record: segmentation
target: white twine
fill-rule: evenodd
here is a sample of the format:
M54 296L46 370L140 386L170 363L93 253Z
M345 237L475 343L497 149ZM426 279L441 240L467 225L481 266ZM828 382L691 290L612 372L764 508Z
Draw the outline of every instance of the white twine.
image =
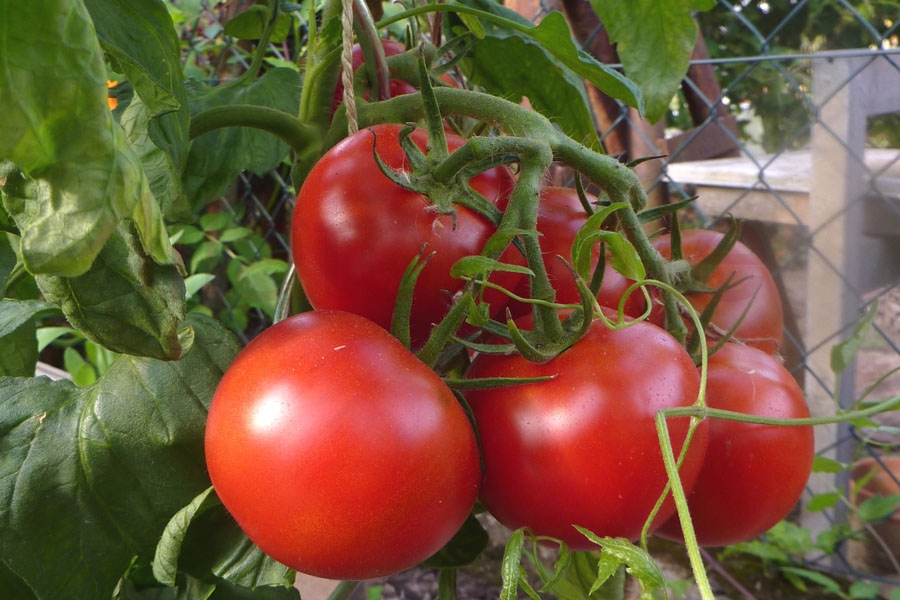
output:
M348 123L348 135L358 132L358 119L353 82L352 48L353 42L353 0L342 0L342 54L341 58L342 66L343 97Z

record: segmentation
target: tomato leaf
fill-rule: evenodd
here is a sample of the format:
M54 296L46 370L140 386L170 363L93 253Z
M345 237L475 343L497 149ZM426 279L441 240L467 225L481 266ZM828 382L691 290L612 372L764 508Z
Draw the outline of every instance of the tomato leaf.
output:
M26 176L13 176L13 186L30 193L4 193L2 203L21 233L21 247L24 264L31 272L75 277L87 270L120 220L127 218L135 220L145 251L160 263L179 263L179 257L168 242L157 203L153 197L140 162L128 144L123 129L114 120L107 104L106 64L89 15L82 3L56 0L25 3L3 3L0 7L0 52L4 57L0 67L0 114L4 115L5 134L0 141L0 158L12 161Z
M55 309L53 305L40 300L18 300L5 298L0 300L0 347L4 348L0 355L0 376L33 376L38 359L38 350L34 317L41 312Z
M231 334L209 318L192 316L185 343L190 349L181 361L171 363L122 355L92 387L78 388L68 381L54 381L44 378L0 378L0 443L3 459L0 463L0 497L5 510L0 513L0 562L26 583L39 598L107 599L134 556L151 558L162 531L173 514L209 485L203 453L203 438L206 410L221 374L239 349Z
M288 155L289 145L266 132L245 128L226 128L207 133L193 140L188 155L183 180L185 191L193 207L200 208L224 191L244 169L261 175L273 169ZM255 80L240 79L221 87L211 87L194 84L188 86L192 94L190 107L192 115L217 106L233 104L243 104L264 106L292 114L299 112L300 78L296 71L286 68L274 68Z
M485 0L465 0L465 5L494 14L508 23L482 19L482 36L475 35L469 52L460 64L468 77L491 93L517 102L527 97L534 109L552 120L573 139L600 147L590 111L583 79L587 79L614 97L635 105L640 103L639 93L634 85L615 71L601 64L575 46L564 18L559 12L550 13L536 26L522 16L499 4Z
M857 515L863 522L872 522L882 520L896 511L900 508L900 494L894 494L884 495L876 494L860 504L857 510Z
M245 40L257 40L261 38L271 17L271 9L263 5L253 5L234 17L225 24L224 34ZM282 43L290 32L292 20L289 14L279 13L276 18L275 26L269 41L273 43Z
M70 323L84 333L86 337L115 352L165 359L177 358L181 351L177 333L185 314L185 292L184 281L175 267L156 263L142 252L133 228L124 223L113 234L88 272L78 277L38 276L37 282L46 299L59 306Z
M865 341L875 317L877 313L878 305L877 301L872 303L866 314L862 316L855 326L849 338L833 346L831 350L830 361L830 366L833 373L838 375L844 372L854 360L859 349Z
M175 586L178 569L178 560L182 545L189 526L194 517L219 503L211 486L191 500L191 502L176 513L169 521L157 545L152 565L153 573L157 580L167 586Z
M189 110L182 66L180 41L165 3L160 0L152 0L136 3L129 0L85 0L102 47L117 70L126 76L137 96L122 116L122 123L128 131L128 122L136 119L131 113L140 106L140 129L131 129L129 137L148 173L151 189L168 218L188 218L189 214L179 179L187 158Z
M636 83L646 101L646 119L651 122L657 122L665 116L670 101L680 86L687 71L697 35L697 27L690 14L695 10L708 10L714 6L714 0L635 0L631 2L605 2L601 0L591 0L591 4L606 28L611 41L615 44L626 75Z
M830 493L821 493L814 496L807 505L806 509L811 512L818 512L835 507L841 499L842 495L836 492L832 492Z
M665 589L665 578L660 568L649 554L628 540L621 538L600 537L581 527L575 526L582 534L602 548L601 556L607 555L615 559L615 563L626 565L628 572L640 582L643 590ZM613 563L608 559L598 564L598 581L602 578L604 582L611 575L610 570Z

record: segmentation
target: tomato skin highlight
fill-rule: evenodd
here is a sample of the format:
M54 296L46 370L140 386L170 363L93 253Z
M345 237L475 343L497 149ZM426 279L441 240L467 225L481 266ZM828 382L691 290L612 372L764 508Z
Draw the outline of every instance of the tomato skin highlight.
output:
M270 556L297 571L332 579L360 580L391 574L414 566L441 548L461 526L474 504L481 477L480 459L473 426L455 396L439 377L382 328L354 314L316 311L293 316L265 330L239 354L218 385L210 408L205 440L207 466L218 497L251 540Z
M707 335L712 336L716 330L723 334L740 321L733 338L772 354L777 352L782 343L784 322L783 308L777 287L768 269L754 252L738 241L706 281L706 285L712 288L720 288L732 275L732 288L724 292L711 320L712 328L708 328ZM681 232L684 258L692 265L696 265L710 254L724 235L718 231L694 229ZM710 293L687 293L687 299L699 313L708 305L714 294ZM669 235L663 235L653 240L653 244L663 257L669 259L671 255L671 239ZM660 325L664 317L659 304L652 320ZM741 321L741 316L749 304L749 309Z
M709 422L709 446L703 466L693 488L687 497L693 524L699 545L717 547L754 539L769 530L791 511L803 493L810 474L814 455L814 432L812 426L782 426L754 424L711 418ZM730 342L710 357L707 387L707 403L709 407L758 416L781 418L808 418L810 414L803 392L789 372L772 356L756 348ZM684 540L677 514L658 529L656 535L679 541Z
M451 305L453 295L464 287L466 281L450 276L451 266L461 257L479 254L496 228L488 219L464 207L456 206L456 228L451 215L437 215L427 197L397 185L381 172L373 156L373 146L385 164L394 169L409 170L410 166L397 138L402 125L384 124L361 130L333 147L316 163L299 191L292 222L292 253L300 280L311 304L317 309L343 310L361 315L388 329L391 323L397 291L407 266L427 243L426 253L434 253L416 282L411 319L411 333L414 347L426 341L431 328L445 316ZM469 185L494 204L506 198L516 183L507 168L494 168L471 179ZM502 293L488 290L485 295L494 315L501 315L507 301ZM496 272L491 281L510 289L519 279L519 274ZM411 137L421 149L426 147L427 135L424 130L415 130ZM449 147L452 151L466 143L465 138L447 135Z
M576 550L597 549L572 526L583 526L598 535L636 539L668 481L653 418L660 409L693 405L699 391L699 375L686 351L668 332L643 321L621 330L610 330L600 321L595 321L584 338L545 365L528 362L519 355L477 355L466 375L470 377L529 377L555 375L553 380L471 392L466 394L479 431L486 474L479 497L489 511L508 528L529 527L536 535L553 536ZM688 490L702 465L706 438L705 424L700 423L680 473ZM689 424L688 418L668 419L671 439L677 455L684 442ZM676 509L670 495L654 523L662 523Z

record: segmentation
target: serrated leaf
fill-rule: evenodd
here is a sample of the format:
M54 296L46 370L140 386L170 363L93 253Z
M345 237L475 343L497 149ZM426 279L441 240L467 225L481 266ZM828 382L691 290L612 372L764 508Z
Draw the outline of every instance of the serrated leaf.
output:
M0 562L28 585L38 597L89 600L109 597L134 556L152 557L158 539L171 516L209 485L203 452L205 414L220 376L240 347L231 335L213 320L194 316L190 322L193 339L184 358L176 363L121 356L92 387L78 388L68 381L51 381L45 378L0 378L0 446L3 458L0 467L0 539Z
M467 76L493 94L518 102L527 96L535 110L549 118L573 139L597 147L599 142L588 105L584 81L592 83L613 97L635 106L642 104L636 85L576 47L564 17L559 12L551 12L536 26L519 14L489 0L465 0L464 5L496 15L502 21L482 19L483 37L474 39L471 50L460 64Z
M130 148L123 129L114 120L107 106L106 65L90 16L82 3L63 0L44 0L32 2L0 3L0 82L0 114L4 114L4 134L0 140L0 158L14 162L22 173L8 176L2 196L4 208L19 229L22 260L30 272L74 277L86 272L121 219L134 219L146 252L159 262L177 264L180 260L164 234L161 217L139 159Z
M289 148L285 143L269 133L247 128L225 128L208 133L192 140L183 177L184 188L193 207L198 209L223 192L244 169L259 175L274 169L287 156ZM232 104L245 104L265 106L295 115L299 112L300 76L296 71L286 68L270 69L256 80L237 80L230 84L213 88L196 84L192 86L191 115L213 107Z
M576 529L593 542L599 545L603 552L616 558L619 563L626 565L629 573L640 581L642 585L652 589L662 588L665 584L665 578L659 567L648 553L628 540L621 538L601 537L577 525Z
M59 306L70 323L88 338L115 352L165 359L177 358L181 351L177 333L186 312L184 281L176 268L170 265L160 265L142 253L137 237L132 228L123 223L108 240L98 259L85 274L78 277L37 276L37 283L47 300Z
M611 42L616 44L617 53L627 76L637 84L646 103L645 119L655 123L665 116L670 101L680 86L689 66L690 58L696 41L698 29L692 18L692 11L710 9L715 3L709 0L633 0L629 2L607 2L600 0L591 0L592 6L607 30Z

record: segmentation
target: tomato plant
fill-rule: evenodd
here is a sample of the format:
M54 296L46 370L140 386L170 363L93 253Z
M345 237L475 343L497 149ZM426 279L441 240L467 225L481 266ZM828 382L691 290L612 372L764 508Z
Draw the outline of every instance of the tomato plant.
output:
M781 344L783 333L783 308L778 290L768 269L758 256L738 241L726 256L705 280L697 282L714 290L725 284L730 279L729 287L724 291L713 313L706 335L719 337L735 327L732 336L736 339L774 354ZM696 265L709 256L724 236L717 231L696 229L681 232L682 256L692 265ZM711 292L687 290L687 299L697 311L702 312L715 295ZM662 235L653 241L654 245L665 258L671 257L671 235ZM662 311L656 311L660 320Z
M316 311L297 315L270 327L240 352L219 383L210 407L205 442L207 465L217 494L248 536L268 554L300 571L334 579L366 579L389 574L414 566L439 550L456 532L472 509L482 474L473 426L452 392L439 377L383 329L351 313Z
M576 550L597 548L572 527L582 526L601 536L636 539L668 482L654 420L658 410L692 405L699 391L699 376L687 352L665 330L644 321L616 331L595 320L582 340L548 363L535 364L517 355L480 354L475 358L467 375L472 378L553 376L553 380L471 392L466 395L476 421L482 445L485 475L480 497L487 509L502 523L511 528L528 527L536 534L560 539ZM702 464L706 438L705 428L698 428L681 471L686 489L690 487ZM669 420L670 434L677 453L688 435L688 418ZM660 525L675 509L670 496L653 522Z
M373 155L373 150L387 166L394 169L410 170L410 164L398 140L400 125L386 124L358 131L330 150L317 162L299 191L292 226L292 250L299 277L313 307L349 311L366 317L385 328L390 328L397 293L406 268L422 249L431 256L416 282L410 326L413 344L422 344L433 326L445 316L455 294L464 287L465 281L451 276L450 268L459 258L479 254L488 238L496 231L495 225L484 216L463 206L455 206L455 214L438 214L428 198L417 192L403 188L383 174ZM469 184L493 204L503 201L512 190L514 182L507 168L499 167L473 177ZM493 313L499 314L505 305L505 295L491 293ZM427 137L424 130L415 130L411 137L420 148L425 148ZM518 280L518 274L496 273L499 286ZM448 134L447 141L451 151L461 146L465 139Z
M725 546L758 537L788 515L803 493L811 471L814 452L814 435L812 426L769 425L711 418L709 422L709 447L697 480L688 496L688 503L698 543L707 546ZM729 342L710 357L708 369L707 407L774 419L808 418L810 414L802 391L791 374L772 356L754 347ZM658 536L681 539L681 527L676 516L657 529Z
M536 226L550 281L556 292L556 302L564 304L581 304L581 299L571 271L559 258L571 262L571 249L577 233L587 221L588 217L574 188L549 186L541 189L539 210ZM615 270L607 259L604 266L603 280L597 296L599 306L616 309L623 294L633 282ZM632 317L641 316L645 303L642 295L638 292L633 294L626 300L625 314ZM529 297L529 280L523 277L514 292L524 297ZM513 317L521 316L531 309L520 303L509 303ZM599 262L600 245L595 245L591 265L592 271ZM596 201L596 197L588 195L588 202Z

